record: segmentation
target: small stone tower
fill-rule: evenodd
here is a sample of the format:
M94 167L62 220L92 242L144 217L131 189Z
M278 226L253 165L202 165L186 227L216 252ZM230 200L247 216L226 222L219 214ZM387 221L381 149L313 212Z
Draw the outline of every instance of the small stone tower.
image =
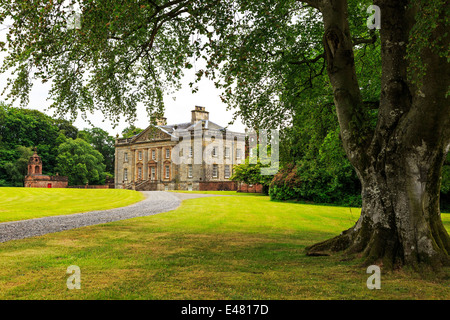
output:
M37 153L37 151L35 147L33 156L31 156L28 162L28 175L42 175L42 162L41 158Z
M28 174L24 180L24 187L41 188L66 188L68 185L68 176L60 176L57 174L56 176L42 175L42 161L41 157L37 153L36 147L34 153L30 158L28 162Z

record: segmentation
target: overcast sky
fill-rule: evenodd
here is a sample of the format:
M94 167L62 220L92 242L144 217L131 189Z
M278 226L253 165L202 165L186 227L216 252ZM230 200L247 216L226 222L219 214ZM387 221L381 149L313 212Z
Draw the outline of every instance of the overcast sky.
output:
M210 120L220 125L225 126L232 120L233 111L226 111L226 105L222 103L219 97L220 92L215 87L212 81L205 79L198 83L199 90L193 94L188 84L195 79L196 68L185 71L185 76L182 82L182 89L170 95L166 95L164 99L166 109L165 114L168 124L185 122L189 122L191 118L191 113L190 111L194 109L195 105L204 106L209 113ZM33 86L30 96L28 108L32 109L36 109L49 115L53 115L53 111L48 109L52 101L47 100L50 87L49 83L44 85L40 81L36 81ZM121 133L129 124L122 119L117 127L112 128L112 124L99 112L89 117L93 125L101 128L107 131L114 136ZM141 128L146 128L149 124L149 119L144 106L141 106L138 110L137 120L134 125ZM240 121L236 121L234 125L229 126L229 130L244 132L244 127ZM91 126L79 117L74 124L79 129L89 128ZM0 93L6 85L8 76L7 74L0 74ZM6 30L4 25L0 25L0 41L6 41ZM0 52L0 62L1 64L6 54ZM6 101L6 96L0 96L0 101ZM17 103L12 106L19 106Z

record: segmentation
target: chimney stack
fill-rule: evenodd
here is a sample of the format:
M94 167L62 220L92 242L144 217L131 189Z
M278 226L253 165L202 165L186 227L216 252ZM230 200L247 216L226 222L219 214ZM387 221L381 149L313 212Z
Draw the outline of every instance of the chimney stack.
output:
M161 117L156 119L157 126L163 126L167 124L167 119L165 117Z
M163 116L161 114L155 113L152 116L152 117L154 120L156 125L159 126L163 126L167 124L167 119Z
M195 106L195 109L191 111L192 116L191 119L191 123L196 123L197 121L204 120L209 120L209 112L205 111L205 107L199 106Z

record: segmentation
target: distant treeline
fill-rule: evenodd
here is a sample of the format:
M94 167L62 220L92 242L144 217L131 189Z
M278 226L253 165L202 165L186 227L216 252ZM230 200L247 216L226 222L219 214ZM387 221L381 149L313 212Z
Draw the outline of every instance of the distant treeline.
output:
M114 167L114 138L105 131L99 128L95 128L79 130L69 121L62 119L56 119L36 110L10 107L0 102L0 186L23 186L24 177L27 173L27 163L35 147L43 162L43 174L50 175L58 174L69 177L69 185L104 184L107 176L113 177Z

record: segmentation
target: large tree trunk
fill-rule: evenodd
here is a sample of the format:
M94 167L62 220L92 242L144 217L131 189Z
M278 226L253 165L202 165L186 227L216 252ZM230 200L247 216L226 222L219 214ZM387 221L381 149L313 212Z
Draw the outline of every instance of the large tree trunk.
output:
M360 217L355 226L345 231L341 235L308 248L308 255L318 255L329 254L334 251L344 251L348 254L356 254L361 253L367 264L381 263L388 268L404 264L416 266L422 262L438 267L447 262L450 249L449 237L442 223L439 208L439 185L440 171L435 169L440 167L443 160L443 153L438 154L434 151L430 151L424 144L419 150L407 152L397 149L386 153L386 158L377 159L367 168L362 181L362 193L363 203Z
M418 266L422 263L438 267L449 262L450 238L441 221L439 201L441 169L450 145L450 101L445 96L449 83L449 62L428 50L422 51L423 61L428 65L427 74L419 90L407 81L406 47L414 16L406 0L399 1L381 0L376 3L381 8L382 84L378 122L375 131L370 133L364 125L365 115L355 74L351 40L348 26L345 0L323 1L321 8L325 29L324 43L328 66L328 73L334 89L335 102L340 125L343 144L349 159L355 168L362 183L362 206L361 215L355 226L334 238L314 245L306 250L308 255L321 255L336 251L344 251L349 254L362 254L367 264L380 263L391 268L397 265L407 265Z

